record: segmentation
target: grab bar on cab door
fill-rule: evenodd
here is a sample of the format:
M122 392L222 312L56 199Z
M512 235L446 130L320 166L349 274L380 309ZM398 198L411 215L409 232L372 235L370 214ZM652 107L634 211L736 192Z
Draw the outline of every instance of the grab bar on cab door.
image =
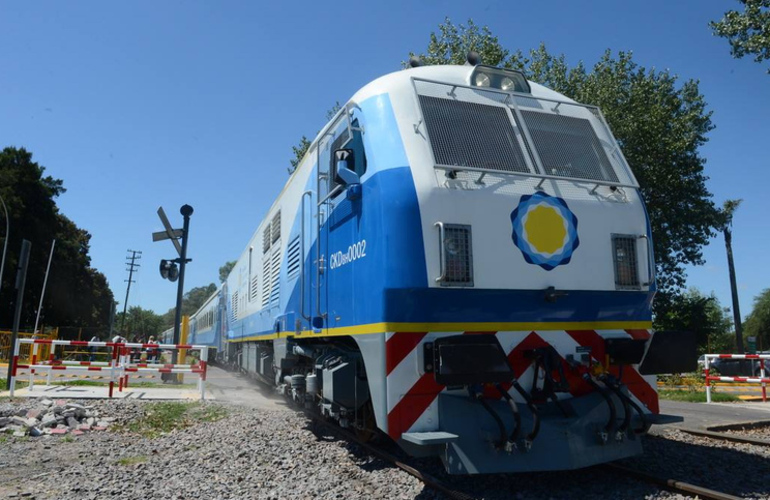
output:
M445 230L443 222L437 222L433 225L439 227L439 235L440 239L439 241L440 263L440 276L436 278L436 282L440 282L445 280L446 268L446 259L444 249Z
M305 296L306 292L305 261L305 242L306 238L305 229L305 220L306 216L305 209L305 197L309 196L312 202L313 191L309 190L303 193L301 199L301 225L300 248L300 314L305 320L310 321L311 317L305 314ZM310 205L312 208L312 203Z

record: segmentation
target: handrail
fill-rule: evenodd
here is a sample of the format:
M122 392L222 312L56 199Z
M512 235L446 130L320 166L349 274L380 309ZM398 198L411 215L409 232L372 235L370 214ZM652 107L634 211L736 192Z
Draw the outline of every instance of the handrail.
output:
M312 199L313 191L309 190L303 193L301 197L301 224L300 247L300 313L301 317L308 321L311 319L309 315L305 315L304 303L305 295L305 241L306 237L305 232L305 198L308 194Z
M433 225L439 227L439 234L440 238L439 242L440 264L440 276L434 281L439 282L445 281L446 275L446 258L444 250L445 228L444 223L439 221Z

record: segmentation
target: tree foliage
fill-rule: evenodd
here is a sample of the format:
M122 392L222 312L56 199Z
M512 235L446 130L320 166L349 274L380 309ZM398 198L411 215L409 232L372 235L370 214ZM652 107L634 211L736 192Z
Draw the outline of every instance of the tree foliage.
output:
M753 55L756 62L760 62L770 59L770 0L738 0L744 7L744 11L729 10L720 21L708 23L715 35L728 39L731 47L731 54L736 58L741 58L747 55ZM770 74L770 68L766 71Z
M292 146L292 151L293 157L290 161L290 165L292 166L287 169L290 175L298 168L301 161L307 152L312 142L304 135L303 135L300 140L299 144L295 146Z
M39 302L52 240L57 239L43 306L42 324L60 326L108 326L113 296L104 275L91 267L89 252L91 235L58 211L55 199L66 191L62 180L44 175L45 168L32 161L32 154L23 148L7 147L0 152L0 195L5 201L9 213L10 230L0 301L0 328L11 328L16 297L15 280L22 240L27 238L32 244L21 321L21 328L33 328ZM4 234L4 219L0 225Z
M181 312L182 316L189 316L195 313L206 301L212 295L217 291L217 286L213 283L208 284L210 285L193 288L183 295ZM173 327L175 316L175 308L171 308L163 316L163 320L165 328Z
M511 53L501 46L497 37L492 34L488 27L480 27L469 19L467 26L460 24L456 25L447 17L443 23L439 25L439 33L430 33L430 39L426 52L421 54L410 52L409 57L417 55L423 65L438 65L449 64L462 65L466 63L468 52L473 51L479 54L483 63L492 66L511 67L518 64L522 57L521 52ZM408 62L402 62L403 67L408 67Z
M480 53L485 64L500 65L523 70L529 79L540 83L582 103L600 107L639 183L646 203L652 229L657 270L657 283L659 291L656 308L665 306L685 285L685 265L703 264L702 250L719 225L720 215L706 186L705 163L698 150L708 140L706 134L712 129L711 114L695 80L681 81L667 70L648 69L635 63L630 52L605 52L590 70L581 62L570 68L564 55L552 56L542 44L525 56L520 52L512 53L501 47L499 42L486 27L480 28L470 20L467 27L460 25L456 27L447 18L437 33L431 34L427 53L421 56L424 62L433 64L462 63L469 48Z
M236 264L238 262L234 260L235 261L229 261L219 268L219 277L220 283L224 283L227 279L228 276Z
M713 293L707 297L696 289L689 289L684 293L675 295L667 305L667 309L656 318L656 328L662 330L685 331L695 331L699 352L708 353L731 352L734 342L732 331L733 324L730 315L730 309L721 306L720 302Z
M293 157L290 161L290 166L287 171L291 175L298 167L310 147L312 143L304 134L297 146L292 146L292 151ZM326 116L327 121L331 120L337 113L341 109L341 105L339 101L336 101L334 105L327 111Z
M157 314L153 311L143 309L138 306L133 306L128 308L124 319L122 312L118 313L115 322L116 327L114 331L122 335L130 341L138 340L145 341L151 336L156 337L166 329L163 316Z
M757 344L764 350L770 350L770 288L762 291L759 295L754 298L753 310L749 315L744 323L744 334L747 336L753 336L757 337Z

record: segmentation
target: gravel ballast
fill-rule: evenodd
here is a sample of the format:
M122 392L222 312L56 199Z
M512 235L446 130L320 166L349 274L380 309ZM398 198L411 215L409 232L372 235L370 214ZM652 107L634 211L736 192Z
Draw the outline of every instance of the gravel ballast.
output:
M155 498L173 499L308 498L432 499L444 497L402 471L365 453L356 445L339 438L338 434L289 409L256 409L227 404L228 416L214 422L199 422L187 428L148 438L128 431L126 426L152 411L154 403L126 400L89 402L100 415L115 419L109 430L74 436L45 435L38 437L0 436L0 498L73 499L97 499L113 497L129 500ZM723 443L670 430L664 437L647 437L644 456L623 461L623 465L749 498L770 498L770 483L767 479L768 448L736 443ZM656 499L687 498L599 468L568 472L464 477L446 475L437 460L407 460L411 464L475 498L500 499L544 499L601 498ZM35 402L0 403L0 412L35 409Z

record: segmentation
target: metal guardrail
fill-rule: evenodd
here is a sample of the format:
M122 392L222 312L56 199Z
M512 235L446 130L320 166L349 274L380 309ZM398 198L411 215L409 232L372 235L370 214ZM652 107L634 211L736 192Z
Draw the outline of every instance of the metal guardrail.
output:
M765 366L765 361L770 359L770 355L764 354L705 354L705 361L704 372L706 383L706 389L707 403L711 403L711 381L753 383L761 385L762 389L762 398L763 402L767 402L767 397L766 386L770 381ZM712 361L717 359L734 359L759 360L760 364L760 377L740 377L714 376L710 375L710 368Z
M100 342L40 339L20 339L16 341L11 362L10 397L14 397L15 383L19 369L30 369L28 390L32 391L34 387L34 375L36 370L48 372L48 385L50 385L51 373L55 370L92 371L104 371L109 373L109 397L113 397L113 389L117 380L120 391L128 385L128 373L193 373L199 376L198 388L201 400L205 399L205 383L207 372L209 346L204 345ZM110 362L63 361L47 360L39 356L38 348L45 346L71 346L101 348L111 348L112 356ZM131 363L131 355L129 350L133 348L159 350L201 350L201 359L197 365L169 365L157 363ZM25 344L32 347L31 362L22 363L18 354L21 350L21 346Z

